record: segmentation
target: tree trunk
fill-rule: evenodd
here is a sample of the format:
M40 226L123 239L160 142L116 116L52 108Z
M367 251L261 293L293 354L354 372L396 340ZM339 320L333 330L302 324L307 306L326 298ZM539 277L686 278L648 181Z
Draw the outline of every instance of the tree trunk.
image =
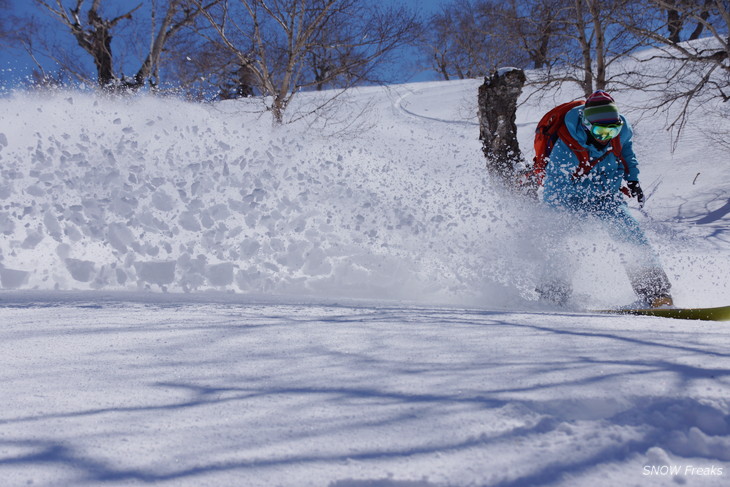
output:
M694 40L698 39L704 30L705 22L709 19L710 15L709 9L712 8L712 2L709 0L705 0L704 7L698 19L696 27L687 40Z
M667 10L667 26L669 33L668 39L673 43L679 43L681 40L681 33L683 25L683 21L678 10L671 8ZM670 2L673 4L674 2Z
M109 22L104 20L97 14L96 10L90 10L88 14L88 19L91 30L86 38L89 46L88 51L92 56L97 70L97 78L99 86L103 88L107 88L113 84L115 80L113 69L113 60L111 48L111 43L112 39ZM85 47L81 41L82 47ZM81 32L77 37L82 34Z
M605 34L605 29L602 23L599 0L589 0L589 10L593 25L593 32L595 39L595 55L596 63L595 86L595 90L605 90L607 85L606 78L606 57Z
M524 71L517 68L502 68L486 78L484 83L478 89L478 102L480 129L480 140L482 140L487 170L490 174L507 185L512 185L516 180L516 165L523 161L517 138L516 115L517 103L526 79Z
M179 5L179 0L173 0L169 4L162 24L150 47L150 51L146 57L134 78L134 83L128 86L131 88L141 88L147 80L150 80L159 69L159 61L166 43L172 34L184 24L174 25L173 20L176 11Z
M581 48L583 63L583 79L582 83L585 96L588 97L593 91L593 77L591 47L589 39L586 32L587 28L585 17L584 4L585 0L575 0L576 14L577 19L576 23L578 34L578 38Z

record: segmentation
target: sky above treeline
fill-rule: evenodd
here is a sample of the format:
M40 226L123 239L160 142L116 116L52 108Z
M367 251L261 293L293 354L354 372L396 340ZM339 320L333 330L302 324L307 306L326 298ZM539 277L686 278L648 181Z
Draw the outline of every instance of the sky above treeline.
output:
M17 17L33 15L51 32L46 31L43 35L49 35L67 47L78 56L88 56L76 43L70 32L59 22L53 19L35 4L34 0L8 0L9 9L2 13L7 17ZM25 49L21 47L14 48L4 46L0 48L0 87L11 88L30 78L37 64ZM396 6L403 5L414 10L425 18L439 11L443 6L454 0L365 0L375 3ZM393 66L392 75L392 82L397 83L413 81L426 81L438 79L436 73L427 69L416 71L412 69L401 69ZM417 54L414 50L405 48L401 54L405 64L410 60L414 60ZM36 60L42 63L44 68L50 72L54 71L52 62L37 56ZM152 0L138 0L144 4L149 4ZM90 69L94 68L90 57L89 57ZM125 2L134 7L136 2ZM64 0L65 4L69 5L72 3ZM119 0L110 0L115 3Z

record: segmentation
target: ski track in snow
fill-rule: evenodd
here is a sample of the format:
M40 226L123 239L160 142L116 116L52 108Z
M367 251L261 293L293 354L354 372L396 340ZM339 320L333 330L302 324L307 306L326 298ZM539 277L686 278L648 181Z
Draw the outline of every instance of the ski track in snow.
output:
M426 86L411 90L398 97L394 104L397 110L408 116L421 120L474 127L478 127L479 123L476 119L476 106L474 102L475 96L470 97L470 91L476 92L479 83L472 81L458 83L446 90L441 83L434 86ZM425 113L434 112L442 116L432 116ZM466 116L473 120L465 120Z
M726 485L730 469L729 339L726 324L605 315L546 309L535 302L534 288L547 232L567 223L492 186L486 176L474 117L477 80L354 90L327 122L309 120L274 128L251 99L206 105L148 97L113 99L74 92L18 93L0 100L4 125L0 129L0 399L0 485L211 485L356 487ZM727 196L730 184L726 150L705 140L707 128L727 127L727 120L707 115L687 126L682 144L670 152L671 137L654 118L636 116L635 130L648 205L635 213L665 262L679 305L727 306L730 284ZM588 223L572 234L566 251L583 258L576 280L575 309L605 308L634 300L620 262L626 250L604 238L606 233ZM520 104L517 123L521 147L530 148L534 123L554 100L547 96ZM319 94L301 94L290 110L306 112ZM619 96L626 107L640 106L646 94L626 91ZM723 475L699 475L690 468L723 468ZM363 114L352 125L349 114Z

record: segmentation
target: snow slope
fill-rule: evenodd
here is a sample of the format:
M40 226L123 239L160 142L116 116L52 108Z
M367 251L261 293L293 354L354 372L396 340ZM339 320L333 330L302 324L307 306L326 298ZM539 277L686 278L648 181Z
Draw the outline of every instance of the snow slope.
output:
M726 486L730 461L728 334L725 324L647 318L483 311L471 309L367 305L288 304L266 301L231 302L146 294L135 298L54 296L15 299L0 310L4 324L0 329L0 397L0 474L4 485L84 486L89 485L413 487L472 486L610 486L659 485Z
M360 89L346 95L328 120L307 118L275 129L254 99L203 105L162 98L111 99L79 92L19 93L1 100L0 153L0 374L0 477L5 485L229 485L336 486L725 485L730 474L730 339L725 324L590 314L581 310L629 303L634 299L620 264L622 249L589 223L570 236L570 251L582 256L574 309L555 311L539 306L534 291L545 233L563 221L494 187L485 175L475 115L477 80ZM647 206L635 212L666 264L679 305L727 305L730 286L730 169L727 148L707 141L706 133L730 128L711 106L698 108L674 153L664 114L641 111L651 93L623 92L616 97L635 125ZM528 159L532 130L546 108L578 94L568 88L538 97L527 91L518 114L519 135ZM316 94L305 94L291 110L294 117L317 103Z

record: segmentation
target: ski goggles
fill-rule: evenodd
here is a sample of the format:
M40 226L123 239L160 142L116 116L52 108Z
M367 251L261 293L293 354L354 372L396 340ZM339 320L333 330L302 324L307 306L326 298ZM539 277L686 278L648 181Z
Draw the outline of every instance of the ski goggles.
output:
M604 142L612 139L619 135L622 129L623 121L619 120L617 123L605 125L593 124L584 119L583 124L592 135L598 140Z

